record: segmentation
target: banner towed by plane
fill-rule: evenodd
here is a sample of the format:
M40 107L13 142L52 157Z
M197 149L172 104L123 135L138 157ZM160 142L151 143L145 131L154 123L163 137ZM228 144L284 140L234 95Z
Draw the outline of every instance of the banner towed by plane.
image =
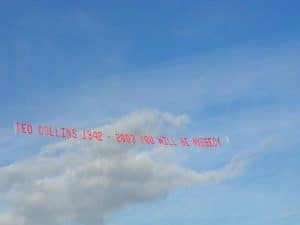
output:
M55 138L70 139L79 139L89 141L95 141L99 142L106 141L112 141L117 143L128 144L145 144L152 145L157 144L167 146L195 147L214 148L220 147L223 143L220 137L215 137L211 136L205 137L191 137L193 138L185 137L157 136L149 135L137 135L130 133L124 133L116 132L112 134L105 134L102 130L96 129L81 129L61 127L57 127L46 125L37 125L35 126L30 123L18 122L14 122L13 126L16 134L25 135L33 135L51 137ZM228 135L225 139L228 145L230 143Z

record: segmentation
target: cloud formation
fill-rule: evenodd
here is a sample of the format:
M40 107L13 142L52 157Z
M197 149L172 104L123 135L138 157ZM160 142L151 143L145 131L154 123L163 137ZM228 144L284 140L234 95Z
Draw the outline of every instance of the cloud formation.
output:
M223 169L200 173L183 167L174 161L165 159L160 160L158 154L150 154L156 151L158 147L152 147L151 151L142 151L138 145L127 145L107 142L99 143L72 141L62 141L43 147L40 154L36 156L0 169L0 200L7 206L0 214L0 225L52 225L75 224L96 225L103 224L106 218L116 211L129 205L157 199L167 195L173 188L194 185L201 185L218 182L239 176L248 162L233 158ZM121 130L137 134L151 133L170 128L175 129L187 123L190 119L185 115L174 116L168 113L164 113L153 110L143 110L131 114L102 127L101 130L108 131Z

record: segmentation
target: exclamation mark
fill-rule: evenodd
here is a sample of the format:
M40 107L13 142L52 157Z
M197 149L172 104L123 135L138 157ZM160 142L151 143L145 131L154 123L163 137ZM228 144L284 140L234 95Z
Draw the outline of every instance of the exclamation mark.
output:
M226 136L226 140L228 144L230 144L230 140L228 136Z

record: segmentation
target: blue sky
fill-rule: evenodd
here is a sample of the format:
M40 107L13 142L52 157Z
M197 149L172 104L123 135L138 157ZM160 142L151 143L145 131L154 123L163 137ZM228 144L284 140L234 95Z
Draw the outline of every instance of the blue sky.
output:
M0 136L0 164L4 167L35 156L45 144L54 143L53 139L15 136L12 127L14 121L24 121L73 127L100 127L118 118L145 108L154 109L176 115L185 113L192 121L176 132L187 136L208 135L230 136L231 143L214 152L177 150L176 159L181 166L199 172L221 168L234 157L251 158L245 171L236 178L205 186L181 187L169 191L166 196L150 201L140 202L115 211L104 222L109 225L130 224L182 224L223 225L254 224L295 225L300 222L299 185L299 147L300 121L299 86L300 30L299 1L152 1L147 3L139 1L88 1L52 1L41 3L33 1L10 1L0 5L0 103L1 107Z

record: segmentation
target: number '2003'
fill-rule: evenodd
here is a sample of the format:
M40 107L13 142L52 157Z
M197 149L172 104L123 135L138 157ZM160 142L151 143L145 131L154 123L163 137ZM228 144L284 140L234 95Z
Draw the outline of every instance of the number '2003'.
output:
M130 134L115 133L117 134L115 134L116 140L116 141L120 143L124 143L135 144L136 143L136 139L134 135Z

